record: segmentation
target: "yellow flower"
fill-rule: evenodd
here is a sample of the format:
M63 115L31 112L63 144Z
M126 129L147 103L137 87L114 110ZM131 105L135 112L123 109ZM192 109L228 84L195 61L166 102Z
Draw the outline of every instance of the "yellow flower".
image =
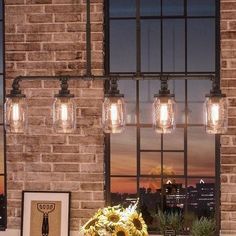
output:
M108 227L114 227L119 224L121 223L122 218L120 210L112 207L108 207L103 210L103 216L102 214L99 218L102 223Z
M147 227L143 219L141 214L139 214L136 212L135 212L129 217L129 221L128 223L130 227L130 231L132 236L146 236L148 235L147 231Z
M128 230L126 225L117 225L116 227L115 225L114 233L113 231L112 236L131 236L129 232L129 230Z
M82 231L84 235L89 236L94 236L98 235L96 228L98 222L98 218L94 218L94 217L92 218L88 221L87 221L83 227L82 226L81 233Z

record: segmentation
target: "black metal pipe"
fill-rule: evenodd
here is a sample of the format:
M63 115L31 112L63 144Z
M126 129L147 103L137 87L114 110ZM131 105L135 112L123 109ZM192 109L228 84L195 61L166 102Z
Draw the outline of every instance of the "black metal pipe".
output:
M91 76L92 75L91 70L91 28L90 11L90 0L87 0L87 8L86 25L86 46L87 66L86 68L87 72L87 76Z

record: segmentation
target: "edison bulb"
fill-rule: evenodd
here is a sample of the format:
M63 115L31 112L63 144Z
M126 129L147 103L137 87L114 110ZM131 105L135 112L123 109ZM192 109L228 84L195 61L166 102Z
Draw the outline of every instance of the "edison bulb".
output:
M102 113L102 120L103 128L105 133L120 133L123 131L125 124L125 105L123 97L106 97L104 100L103 104Z
M76 109L74 101L75 100L71 97L56 97L53 106L53 120L54 130L58 133L71 133L75 131L76 125Z
M206 114L206 131L210 134L221 134L226 132L227 130L227 101L225 97L218 97L210 96L206 98L205 106Z
M155 97L153 105L153 126L154 128L157 133L171 133L174 128L175 128L174 111L174 107L175 103L173 98L171 97Z
M27 127L27 105L26 100L24 96L20 96L22 97L7 97L5 104L5 125L6 131L14 133L23 133L26 131Z

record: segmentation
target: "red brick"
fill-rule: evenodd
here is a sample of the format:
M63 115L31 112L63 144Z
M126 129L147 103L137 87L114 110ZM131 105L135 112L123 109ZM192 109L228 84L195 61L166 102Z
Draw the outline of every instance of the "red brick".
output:
M40 34L36 33L38 34L27 34L26 37L26 41L29 42L48 42L52 41L52 34Z
M18 26L17 28L17 32L22 33L31 33L52 32L64 32L65 30L65 25L63 24L28 24L26 25Z
M52 52L36 52L38 53L31 52L33 53L28 53L28 60L31 61L52 61L54 58L54 56Z
M55 22L77 22L81 21L81 15L79 14L55 14Z
M27 17L27 21L30 23L52 23L53 21L53 15L51 14L28 14Z

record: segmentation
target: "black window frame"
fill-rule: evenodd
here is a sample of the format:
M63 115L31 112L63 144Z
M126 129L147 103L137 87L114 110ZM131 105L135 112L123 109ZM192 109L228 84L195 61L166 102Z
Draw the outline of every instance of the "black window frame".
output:
M6 157L6 134L4 126L4 111L5 95L6 91L5 90L5 72L6 74L5 67L5 3L3 0L2 5L2 9L1 7L0 11L2 11L2 18L0 18L0 23L2 27L2 52L2 59L1 57L2 62L2 66L3 70L1 71L0 72L0 76L3 81L2 82L2 86L4 87L0 88L1 90L2 88L3 98L3 104L1 104L2 108L2 118L1 116L2 122L0 122L0 127L2 128L3 136L3 148L4 168L4 173L0 173L0 176L3 176L4 178L4 200L3 198L4 204L3 217L3 221L4 222L0 223L0 231L5 231L7 228L7 176Z
M188 72L187 67L187 44L185 42L185 71L181 72L167 72L169 73L163 72L163 54L161 57L161 69L160 73L151 73L151 75L159 77L166 76L170 78L177 76L182 76L186 78L197 75L200 77L210 77L208 78L214 77L217 84L220 85L220 0L215 0L215 16L187 16L187 0L184 0L184 16L180 16L175 18L180 18L185 20L185 31L186 32L187 28L187 19L190 18L196 19L199 18L215 18L215 71L205 72ZM110 39L109 28L110 24L109 9L109 0L105 0L104 8L105 16L104 23L105 21L105 45L104 43L105 57L104 63L105 71L106 76L117 76L119 77L130 75L132 79L134 77L138 78L144 75L150 75L147 73L141 73L141 58L140 54L141 50L140 27L140 19L141 21L140 11L136 11L136 15L134 19L136 19L136 38L137 42L136 51L136 72L134 73L121 72L117 73L110 72L110 54L109 43ZM220 189L221 184L220 177L220 135L215 135L215 203L215 208L216 230L216 235L219 235L220 229L220 194L221 196ZM111 180L110 182L111 174L111 164L110 160L111 144L110 135L105 133L105 193L106 203L109 204L111 203ZM171 16L165 17L161 16L156 18L161 20L165 18L172 18ZM140 128L138 127L137 134L138 140L140 133ZM136 0L136 6L140 6L140 0ZM108 83L105 83L105 92L108 88ZM140 105L136 104L137 108L136 112L139 113L139 106ZM137 140L137 145L140 150L140 141ZM136 167L140 169L140 162L139 160ZM139 81L137 79L136 85L139 89ZM187 43L187 40L187 32L185 34L185 39ZM140 160L140 154L137 154L137 158ZM139 119L137 122L138 126L139 126ZM185 131L187 128L185 123L185 125ZM123 16L122 19L126 19ZM117 19L119 17L114 17ZM186 162L186 156L185 159Z

